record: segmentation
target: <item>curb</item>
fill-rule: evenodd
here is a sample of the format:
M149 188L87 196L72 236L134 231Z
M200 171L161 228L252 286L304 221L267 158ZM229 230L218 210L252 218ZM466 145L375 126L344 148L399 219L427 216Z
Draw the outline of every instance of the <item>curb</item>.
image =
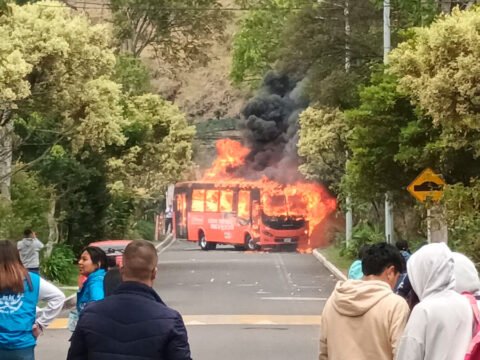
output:
M73 308L76 304L76 295L78 294L72 294L66 298L63 305L62 310L67 310ZM171 232L163 241L156 245L155 246L155 247L158 252L160 248L166 249L167 247L173 243L174 239L173 235Z
M155 247L157 251L161 248L165 249L173 243L175 239L173 235L173 233L169 233L165 238L165 239L155 246Z
M344 273L337 268L334 264L329 261L316 249L313 249L313 254L317 259L320 262L339 280L345 281L347 278Z

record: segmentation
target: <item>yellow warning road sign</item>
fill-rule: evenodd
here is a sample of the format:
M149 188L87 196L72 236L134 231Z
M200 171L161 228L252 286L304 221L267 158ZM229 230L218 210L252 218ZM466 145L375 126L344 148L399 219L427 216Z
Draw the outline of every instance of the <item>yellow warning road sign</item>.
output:
M421 202L425 202L428 198L433 201L438 201L442 198L445 184L445 181L430 168L426 168L407 188L407 189L415 198Z

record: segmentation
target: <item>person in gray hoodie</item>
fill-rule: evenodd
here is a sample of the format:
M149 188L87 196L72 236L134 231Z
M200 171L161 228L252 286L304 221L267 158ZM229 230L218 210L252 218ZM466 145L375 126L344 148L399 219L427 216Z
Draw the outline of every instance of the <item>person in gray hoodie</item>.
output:
M40 263L39 258L39 251L45 246L41 241L37 239L35 233L30 229L26 229L24 232L24 238L17 243L17 248L19 252L22 263L30 272L39 273L39 267Z
M455 291L455 275L453 254L444 243L435 243L424 246L411 256L407 264L407 271L413 289L420 299L420 303L413 309L399 344L396 360L463 360L472 337L473 312L467 299Z

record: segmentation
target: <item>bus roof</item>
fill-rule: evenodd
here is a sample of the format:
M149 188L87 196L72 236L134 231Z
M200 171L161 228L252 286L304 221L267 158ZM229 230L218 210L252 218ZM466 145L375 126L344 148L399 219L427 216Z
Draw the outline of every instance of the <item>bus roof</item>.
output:
M228 180L216 181L208 180L206 181L195 181L181 182L176 184L175 187L176 189L183 188L209 189L216 188L214 189L222 188L226 189L230 188L239 189L258 189L262 187L253 182L244 181Z

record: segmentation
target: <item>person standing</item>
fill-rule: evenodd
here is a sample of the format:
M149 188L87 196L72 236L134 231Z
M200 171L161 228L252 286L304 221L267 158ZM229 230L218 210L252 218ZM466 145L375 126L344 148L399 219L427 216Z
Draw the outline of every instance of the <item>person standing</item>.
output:
M350 279L343 282L338 282L334 291L327 301L322 314L321 323L320 350L319 360L343 360L347 359L364 360L392 360L395 356L397 344L405 326L409 313L409 309L405 300L392 291L403 268L403 262L401 254L394 246L384 243L370 245L362 257L363 280L356 280Z
M70 340L71 344L68 353L67 360L137 359L174 360L191 360L190 350L186 328L180 314L176 311L166 306L152 287L157 274L158 255L153 245L147 241L137 240L130 243L125 249L123 264L121 271L123 281L112 295L85 308Z
M104 299L104 279L108 265L106 253L100 248L92 246L87 246L82 252L79 261L78 260L80 274L86 277L86 280L81 287L77 294L77 310L79 316L88 303Z
M34 360L34 348L36 344L36 339L58 314L61 310L65 299L64 294L56 287L42 278L36 273L28 272L22 263L17 249L14 242L4 240L0 242L0 360ZM47 301L47 305L41 313L36 316L36 306L39 300Z
M104 294L105 297L112 295L116 289L122 282L120 270L117 265L115 256L107 257L108 266L108 270L103 280Z
M357 258L351 265L348 271L348 279L360 280L363 278L362 263L362 259L364 254L368 248L369 244L365 244L360 247L357 257Z
M455 291L455 281L454 258L449 248L444 243L435 243L423 246L412 255L407 264L407 271L413 289L418 296L420 301L413 309L400 342L396 360L463 360L472 337L473 313L468 299Z
M39 268L40 264L39 257L39 251L45 246L42 242L36 238L36 234L30 229L26 229L24 232L24 238L17 243L17 248L19 252L21 260L23 264L30 272L39 273Z
M171 232L172 231L173 221L173 209L172 205L169 205L165 213L165 234L167 234Z

